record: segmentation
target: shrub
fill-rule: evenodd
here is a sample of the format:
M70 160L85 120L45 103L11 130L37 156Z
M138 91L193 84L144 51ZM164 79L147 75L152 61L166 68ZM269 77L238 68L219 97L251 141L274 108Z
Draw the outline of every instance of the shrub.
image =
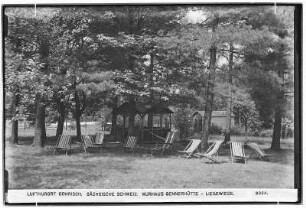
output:
M271 129L268 129L261 131L261 136L264 137L272 137L273 135L273 130Z
M222 127L217 126L213 124L212 123L210 129L209 133L212 134L221 134Z
M186 138L192 135L192 120L191 116L192 112L191 109L187 108L180 108L175 112L174 117L174 123L175 127L179 130L180 134L180 139L185 138Z
M246 135L245 134L245 132L244 128L237 126L233 126L231 129L231 135L242 136Z

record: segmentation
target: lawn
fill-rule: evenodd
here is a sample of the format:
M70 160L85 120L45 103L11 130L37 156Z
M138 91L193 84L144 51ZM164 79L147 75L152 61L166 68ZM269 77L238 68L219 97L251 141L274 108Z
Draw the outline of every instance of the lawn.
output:
M176 143L173 151L162 157L156 156L152 156L142 151L134 153L128 153L122 152L121 148L109 145L104 148L102 152L84 153L76 144L73 145L74 151L68 156L57 154L53 157L52 150L55 140L51 137L48 138L48 143L44 149L34 148L30 146L32 139L33 132L29 131L26 132L20 131L20 145L12 145L6 142L5 155L5 167L9 173L9 189L46 189L69 188L127 189L135 188L293 188L294 180L294 160L293 139L281 140L282 150L279 152L274 152L267 149L266 152L271 154L269 162L256 160L255 153L246 148L246 154L250 157L247 161L247 164L235 163L231 163L230 158L230 152L228 148L222 148L217 159L222 162L219 164L212 164L206 159L201 159L195 158L187 159L181 156L176 150L182 150L185 146L181 143ZM271 139L267 138L257 138L253 137L248 139L258 143L261 147L266 148L270 146ZM47 129L47 135L52 136L55 131L51 129ZM245 141L244 137L233 137L232 140ZM218 140L223 139L219 136L213 136L211 140Z

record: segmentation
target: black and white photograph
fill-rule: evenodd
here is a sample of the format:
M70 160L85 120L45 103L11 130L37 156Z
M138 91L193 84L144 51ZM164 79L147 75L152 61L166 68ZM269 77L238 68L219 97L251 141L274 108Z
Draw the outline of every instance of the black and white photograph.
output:
M257 4L199 4L64 4L2 4L2 80L3 100L2 133L4 193L4 204L101 203L135 203L178 202L213 203L250 202L301 203L302 146L301 137L301 86L302 4Z

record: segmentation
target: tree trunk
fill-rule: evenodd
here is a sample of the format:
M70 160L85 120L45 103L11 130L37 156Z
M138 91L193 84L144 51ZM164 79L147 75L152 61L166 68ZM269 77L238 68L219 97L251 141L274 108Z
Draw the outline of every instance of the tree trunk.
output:
M75 116L76 124L77 136L77 140L80 141L81 139L81 127L80 120L81 114L80 103L79 96L77 92L75 92Z
M227 132L230 140L231 130L231 124L232 116L231 118L232 110L232 76L233 60L233 56L234 50L232 42L230 45L229 63L228 79L229 91L227 114Z
M217 50L216 44L213 42L210 49L210 54L209 73L207 81L206 97L205 112L203 122L203 128L202 133L203 131L202 142L202 148L205 149L208 147L208 142L209 132L211 124L211 116L213 107L214 97L214 90L215 74L215 70ZM219 18L218 14L214 14L214 24L212 28L212 34L214 34L215 30L218 26Z
M277 151L281 149L280 146L281 130L282 117L282 113L281 109L277 108L275 112L275 117L273 133L272 143L270 149L275 150Z
M12 122L11 137L11 142L14 144L18 144L18 120L13 120L10 122Z
M128 135L130 136L134 135L135 131L134 133L134 124L136 112L135 111L135 105L136 105L135 101L133 97L130 97L129 100L129 113L128 122L129 120L128 125Z
M12 98L11 109L11 114L12 118L11 123L12 127L11 125L11 140L12 144L18 144L18 120L14 119L14 116L15 118L17 111L16 113L16 108L18 104L17 101L17 97L15 93L14 93Z
M45 105L39 101L38 100L37 109L36 119L35 130L35 134L32 145L34 147L44 147L44 141L46 137L45 124Z
M283 88L278 94L276 108L275 106L274 123L273 134L272 141L270 149L272 150L276 150L277 151L281 149L280 147L281 131L282 120L283 112L283 103L285 102L284 99L284 93ZM280 70L279 70L278 75L283 81L283 85L284 83L284 70L282 66L280 66ZM284 88L284 86L282 87Z
M63 133L65 118L65 108L62 106L60 106L59 109L59 113L58 122L57 126L56 137L58 137ZM62 105L61 103L60 105Z
M118 97L116 97L118 96L114 97L112 111L112 124L111 131L111 135L115 136L115 131L117 120L117 109Z
M206 102L205 111L203 119L203 126L202 131L203 137L202 136L203 143L202 141L202 146L205 150L208 146L208 141L209 133L211 122L212 107L213 103L214 95L213 93L209 93L209 96L206 96L207 100Z
M150 87L154 86L153 74L154 70L154 55L152 52L150 55L150 61L149 72L148 72L150 76ZM154 114L150 113L148 115L148 127L151 128L153 127L153 115ZM150 92L150 96L151 108L154 104L154 95L152 89Z
M241 120L240 111L238 111L238 125L241 129L242 123L241 125Z
M245 129L245 139L249 138L248 137L248 126L247 121L246 119L244 123Z

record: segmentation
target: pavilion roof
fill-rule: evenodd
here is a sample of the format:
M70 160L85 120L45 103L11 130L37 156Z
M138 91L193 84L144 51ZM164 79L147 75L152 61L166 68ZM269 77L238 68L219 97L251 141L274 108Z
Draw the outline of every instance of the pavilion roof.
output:
M142 114L142 115L150 113L155 114L171 114L174 112L167 107L160 105L152 105L154 106L148 105L142 105L136 104L135 106L131 106L130 107L129 102L126 102L124 103L118 107L116 113L120 115L128 115L130 111L135 110L136 114ZM136 109L131 109L131 107L133 107Z

